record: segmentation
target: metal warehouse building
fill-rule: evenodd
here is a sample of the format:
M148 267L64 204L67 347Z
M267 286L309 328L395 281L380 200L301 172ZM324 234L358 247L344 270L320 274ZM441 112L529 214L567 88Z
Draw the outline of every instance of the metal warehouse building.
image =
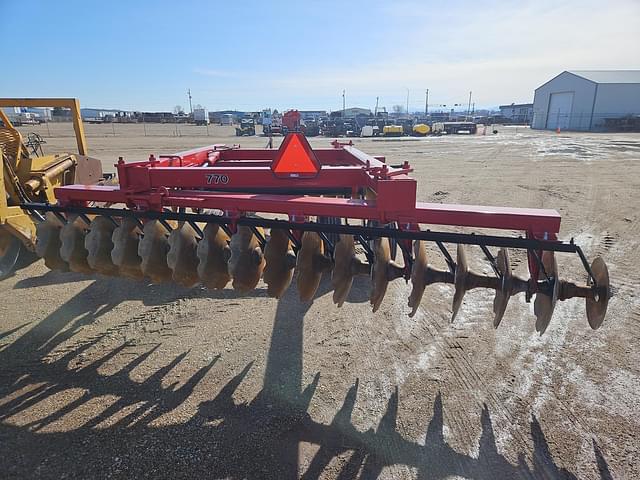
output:
M612 120L624 117L640 115L640 70L622 70L618 71L564 71L535 90L532 129L561 129L591 131L605 130Z

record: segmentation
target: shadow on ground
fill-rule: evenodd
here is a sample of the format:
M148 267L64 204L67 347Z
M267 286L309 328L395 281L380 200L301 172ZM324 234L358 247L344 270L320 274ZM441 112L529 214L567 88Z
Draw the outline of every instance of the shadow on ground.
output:
M360 432L350 419L357 400L359 381L347 389L341 406L329 424L314 422L307 411L321 377L319 371L309 385L303 385L303 321L310 304L300 304L289 291L277 306L262 390L249 403L238 403L233 396L253 366L250 362L221 388L197 405L197 413L184 423L158 427L152 422L180 407L209 372L216 367L217 356L182 382L167 384L166 376L189 355L188 351L166 361L142 382L133 381L130 374L154 353L156 346L136 355L114 374L106 375L100 371L111 360L126 353L130 346L124 343L88 364L76 361L101 342L101 337L82 343L54 361L43 360L62 340L74 335L83 323L66 324L63 316L49 316L0 352L0 362L5 365L17 348L30 346L28 359L13 364L0 375L0 471L12 478L40 478L238 478L317 479L325 472L334 458L341 457L334 477L341 479L376 479L386 466L405 465L415 468L419 479L439 479L454 476L477 479L512 478L577 478L556 465L538 420L533 416L530 426L534 451L531 466L521 457L515 466L498 453L489 408L485 405L481 413L482 430L477 458L456 451L445 441L442 394L435 396L431 418L425 419L426 435L418 442L402 437L396 426L400 399L398 389L387 400L386 411L375 428ZM115 399L103 411L72 430L60 432L50 427L67 415L108 396ZM80 389L85 393L26 424L18 420L28 411L70 389ZM299 442L307 442L320 447L302 472L299 462ZM606 461L595 443L594 450L602 478L611 478ZM84 309L95 317L94 307L70 306L76 314ZM321 294L328 293L328 282L323 282Z

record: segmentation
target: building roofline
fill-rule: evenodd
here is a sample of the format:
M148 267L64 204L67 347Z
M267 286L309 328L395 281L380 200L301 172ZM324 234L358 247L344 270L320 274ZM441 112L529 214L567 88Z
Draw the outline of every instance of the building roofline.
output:
M567 73L583 80L596 84L596 82L576 74L570 71L566 70L565 70L555 76L546 82L535 89L534 92L542 88L557 78L565 73Z
M534 104L532 103L522 103L518 104L511 104L499 105L498 108L521 107L533 107Z

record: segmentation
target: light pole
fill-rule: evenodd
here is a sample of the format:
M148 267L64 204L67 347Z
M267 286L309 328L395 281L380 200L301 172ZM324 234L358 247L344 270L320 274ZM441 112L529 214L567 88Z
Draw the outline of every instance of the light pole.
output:
M426 93L425 108L425 117L429 116L428 115L428 105L429 89L426 89Z
M407 89L407 96L406 105L406 109L407 119L409 116L409 89Z
M344 88L342 93L343 105L343 110L342 115L344 119L346 112L346 91Z

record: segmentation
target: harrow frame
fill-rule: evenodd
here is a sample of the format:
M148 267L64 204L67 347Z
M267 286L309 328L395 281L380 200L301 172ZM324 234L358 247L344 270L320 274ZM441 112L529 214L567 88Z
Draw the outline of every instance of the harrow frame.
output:
M189 223L200 239L203 234L197 222L217 224L231 237L239 226L250 227L263 250L267 239L259 231L259 227L285 230L297 253L304 232L317 232L331 257L335 246L328 235L353 235L363 248L371 269L375 260L370 241L376 238L390 238L402 251L405 266L395 266L388 280L402 276L408 280L412 277L413 264L412 245L415 241L435 242L445 257L449 272L442 272L432 269L427 272L448 283L456 283L456 290L486 286L505 291L505 275L488 247L525 249L528 257L529 280L513 278L512 293L525 292L527 301L538 292L552 298L551 312L556 300L579 296L597 300L603 295L609 296L608 273L605 285L598 285L598 277L604 278L601 272L594 273L580 247L572 239L568 242L558 240L561 218L557 210L429 203L416 201L417 181L408 175L413 171L408 161L396 166L387 165L385 157L369 155L355 148L352 143L331 142L332 148L312 149L302 133L288 134L279 150L242 149L238 146L212 145L157 158L151 154L148 161L127 163L120 157L117 163L119 185L69 185L54 189L58 204L25 203L21 207L30 212L53 212L64 224L69 215L79 215L88 227L91 221L88 216L107 216L117 225L115 218L136 218L141 231L145 221L158 220L171 232L170 220ZM587 286L581 287L556 279L555 260L545 257L554 252L577 253L588 275ZM459 266L445 246L446 243L480 246L497 276L490 280L467 271L463 252L458 251ZM498 235L436 231L424 227L434 225L518 231L519 235ZM458 286L459 277L471 278L465 286ZM322 222L323 218L339 219L338 223ZM268 214L269 219L255 214Z

